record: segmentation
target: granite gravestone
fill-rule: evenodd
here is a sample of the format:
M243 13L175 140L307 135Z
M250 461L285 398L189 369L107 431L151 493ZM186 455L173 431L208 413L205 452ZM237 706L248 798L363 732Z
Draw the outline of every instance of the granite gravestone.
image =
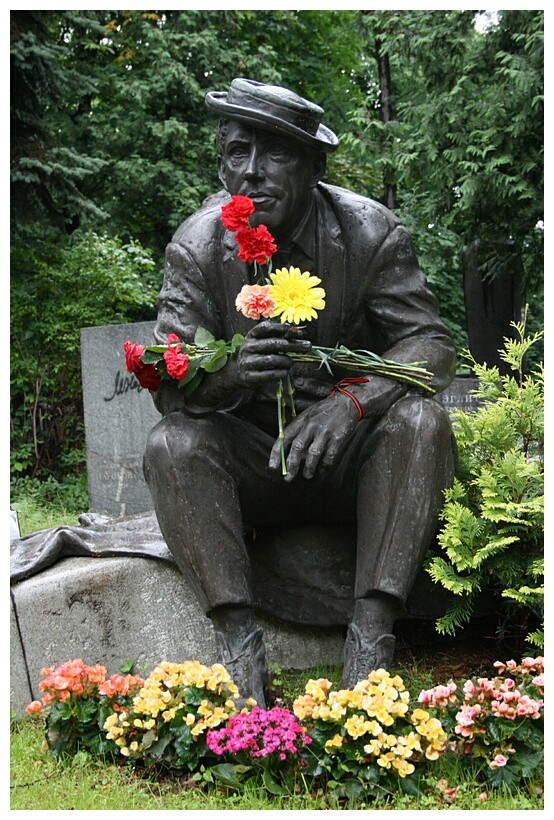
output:
M117 517L142 513L152 508L151 496L142 474L142 460L147 436L160 417L154 405L149 391L142 388L133 374L127 373L123 346L126 339L136 343L147 344L152 340L153 321L140 323L81 328L81 354L89 500L89 511Z

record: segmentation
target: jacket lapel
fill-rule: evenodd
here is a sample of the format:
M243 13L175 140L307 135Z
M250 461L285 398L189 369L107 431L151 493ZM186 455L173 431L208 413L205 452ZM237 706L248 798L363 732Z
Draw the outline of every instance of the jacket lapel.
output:
M343 338L344 295L346 280L345 257L345 249L340 226L336 216L326 199L318 193L317 197L318 217L317 221L318 229L316 257L317 261L317 269L316 274L322 280L321 285L326 291L325 309L319 313L318 320L317 342L324 346L333 346Z

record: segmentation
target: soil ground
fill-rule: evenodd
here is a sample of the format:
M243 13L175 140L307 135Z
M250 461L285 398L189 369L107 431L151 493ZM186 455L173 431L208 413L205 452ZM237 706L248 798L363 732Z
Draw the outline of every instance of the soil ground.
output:
M413 664L432 671L435 683L445 683L450 680L478 676L492 677L495 673L494 661L514 659L518 662L530 652L520 641L500 640L496 631L495 618L475 619L466 629L455 636L441 636L436 632L434 624L429 622L405 622L397 625L397 646L394 660L400 665L409 665Z

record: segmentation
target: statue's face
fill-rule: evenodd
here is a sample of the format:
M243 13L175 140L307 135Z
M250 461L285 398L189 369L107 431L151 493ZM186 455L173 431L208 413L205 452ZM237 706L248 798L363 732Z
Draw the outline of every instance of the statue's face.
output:
M221 180L230 194L248 196L253 200L256 209L250 220L253 227L264 223L278 243L292 234L304 215L309 204L311 188L318 182L322 175L321 162L311 151L291 139L259 130L235 121L229 121L223 155L219 159L219 172Z

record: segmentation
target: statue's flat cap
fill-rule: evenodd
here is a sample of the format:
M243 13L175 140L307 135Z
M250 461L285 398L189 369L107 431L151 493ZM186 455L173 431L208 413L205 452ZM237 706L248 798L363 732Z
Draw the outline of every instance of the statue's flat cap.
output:
M293 138L302 143L327 152L333 152L338 146L338 138L331 130L321 123L323 108L301 97L288 89L241 78L237 78L232 81L229 91L209 91L205 99L208 107L223 117L245 123L275 133Z

